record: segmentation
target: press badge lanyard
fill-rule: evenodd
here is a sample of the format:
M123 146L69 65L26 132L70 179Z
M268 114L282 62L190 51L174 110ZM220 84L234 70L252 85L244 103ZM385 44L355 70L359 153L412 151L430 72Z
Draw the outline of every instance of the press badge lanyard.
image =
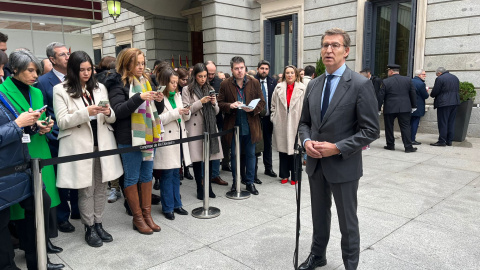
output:
M0 99L6 108L14 115L15 119L18 118L18 114L15 111L5 99L2 95L0 95ZM28 134L23 133L22 139L22 143L29 143L31 142L30 135ZM9 121L12 121L9 115L5 112ZM30 105L32 104L31 100L31 96L29 92L30 101ZM21 128L23 132L24 132L24 128ZM3 111L3 108L2 109Z
M243 99L240 101L245 102L245 93L244 91L246 90L243 90L243 95L242 95L239 87L237 86L236 85L237 92L241 99Z

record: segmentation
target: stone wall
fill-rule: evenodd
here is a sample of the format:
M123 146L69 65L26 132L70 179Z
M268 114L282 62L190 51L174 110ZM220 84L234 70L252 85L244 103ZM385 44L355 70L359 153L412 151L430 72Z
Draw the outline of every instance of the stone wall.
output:
M204 48L204 59L215 61L217 65L217 70L231 73L230 66L230 61L233 56L241 56L245 59L248 69L255 69L260 57L260 24L259 20L260 16L260 5L256 2L252 0L216 0L214 1L204 1L202 8L202 20Z

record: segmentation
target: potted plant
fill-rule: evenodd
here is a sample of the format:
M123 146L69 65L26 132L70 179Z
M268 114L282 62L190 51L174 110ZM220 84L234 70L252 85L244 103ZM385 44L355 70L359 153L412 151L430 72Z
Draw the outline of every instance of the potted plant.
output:
M317 58L316 64L315 77L317 77L323 74L324 73L326 68L322 61L321 56L318 60Z
M459 89L460 101L461 103L458 108L455 120L454 132L454 136L453 140L456 141L461 142L465 140L467 133L474 100L476 95L476 91L473 84L469 82L460 82L460 91Z

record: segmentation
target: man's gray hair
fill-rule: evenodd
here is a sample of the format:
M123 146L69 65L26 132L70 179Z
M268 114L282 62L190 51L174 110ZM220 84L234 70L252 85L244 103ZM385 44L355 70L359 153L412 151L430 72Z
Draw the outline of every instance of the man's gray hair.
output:
M417 69L418 70L415 70L414 74L416 75L414 76L418 76L421 75L424 71L424 69Z
M9 64L12 70L14 70L16 74L20 73L26 70L28 67L30 63L35 63L34 64L36 68L37 74L41 74L42 69L40 61L29 51L25 50L15 50L10 54L9 59Z
M447 70L443 67L439 67L438 69L437 67L436 73L445 73Z
M46 48L46 54L48 58L50 57L54 57L55 59L55 54L54 49L56 48L65 47L67 46L62 43L58 42L53 42L49 44L48 44Z

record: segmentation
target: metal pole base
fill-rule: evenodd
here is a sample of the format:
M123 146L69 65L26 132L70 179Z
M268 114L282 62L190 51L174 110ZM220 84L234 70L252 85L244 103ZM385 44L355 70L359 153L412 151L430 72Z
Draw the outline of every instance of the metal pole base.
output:
M234 191L230 191L226 193L226 197L230 199L241 200L249 198L251 195L251 193L247 191L239 191L241 192Z
M208 210L205 210L204 207L198 207L200 208L193 209L191 213L193 217L201 219L209 219L218 217L220 214L220 209L219 209L215 207L209 207Z

